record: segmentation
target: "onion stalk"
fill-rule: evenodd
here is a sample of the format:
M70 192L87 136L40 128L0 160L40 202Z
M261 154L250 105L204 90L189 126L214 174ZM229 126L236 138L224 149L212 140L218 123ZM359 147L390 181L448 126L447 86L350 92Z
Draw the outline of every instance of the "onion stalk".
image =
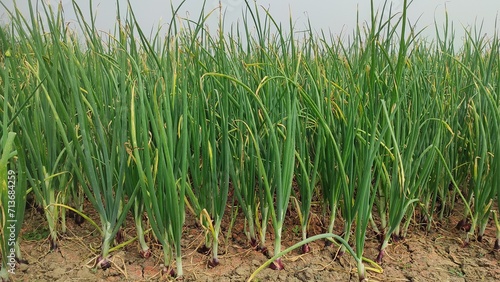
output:
M20 241L19 236L24 218L27 186L26 156L21 144L22 143L17 132L21 132L19 125L15 120L15 117L23 113L26 109L26 103L19 101L15 91L18 81L16 76L11 76L11 71L16 68L17 48L13 45L10 37L3 28L0 28L0 43L6 50L0 61L3 66L0 70L0 80L3 84L1 88L2 97L0 104L0 108L2 112L2 120L0 124L0 256L1 260L0 267L0 281L10 281L10 274L14 273L18 263L23 262L19 246Z

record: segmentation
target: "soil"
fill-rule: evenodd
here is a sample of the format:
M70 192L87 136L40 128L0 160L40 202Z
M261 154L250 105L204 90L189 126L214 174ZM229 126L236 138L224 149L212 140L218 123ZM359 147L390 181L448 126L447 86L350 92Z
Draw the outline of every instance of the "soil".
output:
M47 227L44 216L34 208L28 208L21 236L21 251L27 263L20 264L11 278L15 281L167 281L174 279L161 275L163 256L160 246L154 242L152 235L148 234L153 256L147 259L141 257L138 250L138 243L135 241L112 253L112 267L106 270L93 270L92 268L99 253L100 238L98 233L88 222L78 225L68 219L67 232L60 237L58 251L50 251L50 245L47 239ZM433 227L431 232L426 233L416 227L412 228L406 238L390 245L381 265L383 273L368 271L369 281L500 281L500 253L493 251L495 229L492 222L488 227L485 238L480 242L473 240L468 246L464 247L465 232L455 229L462 213L457 212L438 225ZM232 229L228 233L226 224L220 238L220 265L213 268L208 266L209 256L199 253L196 249L204 245L204 231L196 223L195 218L188 215L183 242L183 253L184 281L246 281L253 272L268 259L250 246L243 232L243 218L239 215ZM347 254L337 256L338 249L335 245L326 247L324 241L317 241L310 244L311 252L302 255L299 250L293 251L283 258L285 269L280 271L267 268L258 274L256 281L358 281L356 266L353 259ZM287 247L301 240L298 231L298 217L291 212L283 235L283 247ZM364 256L373 260L377 257L379 244L374 234L368 234ZM131 218L123 229L126 239L134 238L135 233ZM321 233L321 224L314 215L311 225L311 233ZM268 247L272 250L273 237L267 240ZM97 221L96 215L90 215Z

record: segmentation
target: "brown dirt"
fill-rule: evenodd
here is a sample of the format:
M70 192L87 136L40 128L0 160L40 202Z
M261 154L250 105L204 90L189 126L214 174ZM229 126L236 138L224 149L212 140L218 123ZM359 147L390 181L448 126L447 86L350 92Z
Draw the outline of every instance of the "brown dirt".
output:
M87 221L80 226L68 219L68 230L59 241L59 251L50 253L48 240L34 240L34 236L46 233L46 224L43 216L32 208L28 210L22 233L22 254L29 264L21 264L12 277L14 281L166 281L170 279L161 275L162 253L160 247L151 240L153 256L148 259L140 258L136 241L112 253L113 266L107 270L92 271L93 262L98 255L100 239L97 233ZM368 272L369 281L500 281L499 252L492 252L494 232L493 224L488 227L485 239L481 243L474 241L467 247L463 247L464 232L454 228L459 219L458 212L439 227L428 234L416 229L409 232L409 236L403 240L390 245L382 265L383 273ZM184 281L245 281L266 259L263 254L252 249L247 243L243 233L242 221L238 219L229 236L226 229L221 235L220 265L214 268L207 267L208 257L195 251L204 241L204 231L196 226L194 218L188 217L183 244ZM348 253L336 259L337 247L324 248L324 241L311 243L311 253L301 255L297 249L284 257L285 270L278 271L266 269L257 276L257 281L358 281L356 267ZM297 218L292 214L284 232L283 246L287 247L300 240L295 228ZM378 243L374 236L367 238L365 257L375 259L378 253ZM128 240L135 235L131 219L124 231ZM272 248L272 238L268 238L268 247ZM312 229L319 229L319 223L313 224Z

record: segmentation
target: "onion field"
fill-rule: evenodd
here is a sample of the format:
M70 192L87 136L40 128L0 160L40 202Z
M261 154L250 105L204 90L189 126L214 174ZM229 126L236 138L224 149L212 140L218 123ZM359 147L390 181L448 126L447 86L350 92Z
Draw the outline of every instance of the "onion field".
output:
M254 279L263 268L285 269L282 256L294 249L307 254L311 241L322 240L332 248L340 248L339 254L354 257L360 282L369 279L366 268L381 265L390 242L404 239L415 225L430 231L460 205L463 209L463 220L458 223L465 245L484 240L487 225L494 223L497 231L491 249L500 250L500 223L498 216L500 185L500 40L497 33L486 37L479 28L468 28L459 48L451 24L436 28L436 40L427 40L407 22L407 0L402 11L372 9L372 18L343 40L333 35L315 31L313 27L298 30L292 22L278 23L264 8L246 0L245 24L224 31L222 16L219 30L209 31L206 25L207 17L218 17L216 12L189 20L176 16L164 29L152 34L141 29L132 10L125 14L117 12L115 30L108 34L96 29L94 16L85 17L76 3L72 3L79 21L67 26L62 8L45 4L25 15L16 10L9 10L10 23L0 28L0 253L0 281L9 281L12 271L22 260L19 238L27 199L31 197L43 210L49 232L49 248L56 251L70 212L86 224L93 225L103 240L93 267L98 271L112 267L109 259L127 217L133 216L140 255L150 257L152 251L144 236L148 229L163 248L164 276L183 277L183 248L181 241L187 216L195 216L205 233L203 245L211 252L207 262L212 268L223 262L218 253L223 223L244 218L247 244L269 256L248 280ZM299 214L301 240L287 250L281 246L285 220L290 209ZM380 246L378 257L364 256L366 234L376 233ZM313 206L325 224L322 234L309 230ZM88 217L89 210L98 215L98 221Z

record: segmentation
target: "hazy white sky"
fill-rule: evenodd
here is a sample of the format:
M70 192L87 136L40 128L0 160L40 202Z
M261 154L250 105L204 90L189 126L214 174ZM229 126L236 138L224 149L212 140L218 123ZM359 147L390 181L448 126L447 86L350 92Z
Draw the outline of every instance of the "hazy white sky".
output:
M346 34L350 35L356 25L356 16L359 12L360 23L369 21L370 15L370 0L273 0L255 0L258 5L269 9L272 16L278 21L287 26L291 15L297 31L305 28L307 19L311 21L313 28L318 31L322 29L335 35ZM471 26L483 24L482 32L491 37L494 33L499 33L500 27L495 28L495 24L499 23L500 0L414 0L409 9L409 19L413 24L418 20L417 30L426 27L425 35L434 35L434 20L442 27L446 10L449 18L454 24L458 35L462 34L463 26ZM181 0L130 0L131 5L139 19L141 27L145 30L156 30L156 25L168 23L172 15L170 7L171 3L175 7L180 4ZM116 0L93 0L93 10L97 12L97 20L98 28L105 30L112 29L115 21L116 9ZM241 21L241 13L246 7L245 0L219 0L223 8L226 12L225 21L227 25ZM179 15L195 19L199 16L202 0L187 0ZM70 21L75 19L72 7L71 0L43 0L54 4L61 2L65 10L66 19ZM206 0L206 11L214 9L220 4L218 0ZM90 9L88 0L75 0L86 14ZM404 0L389 0L395 10L400 11ZM22 11L27 11L28 0L17 0L17 4ZM6 23L8 17L5 14L4 8L0 6L0 22ZM375 8L380 10L384 2L383 0L374 0ZM218 19L218 11L211 16L211 23L216 23ZM10 8L14 0L0 0ZM121 5L125 10L127 1L120 0ZM31 0L34 4L42 0ZM248 0L253 7L254 0Z

